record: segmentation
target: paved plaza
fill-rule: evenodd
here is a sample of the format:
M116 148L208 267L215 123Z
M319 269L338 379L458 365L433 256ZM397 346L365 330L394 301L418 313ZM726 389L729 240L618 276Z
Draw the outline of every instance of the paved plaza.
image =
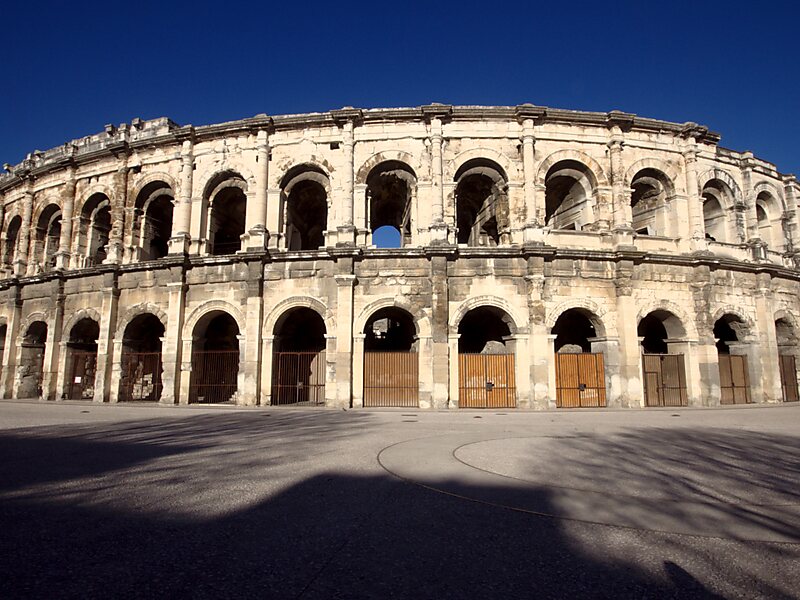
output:
M800 405L720 409L595 410L538 412L207 408L1 401L0 410L0 597L385 598L721 598L800 598Z

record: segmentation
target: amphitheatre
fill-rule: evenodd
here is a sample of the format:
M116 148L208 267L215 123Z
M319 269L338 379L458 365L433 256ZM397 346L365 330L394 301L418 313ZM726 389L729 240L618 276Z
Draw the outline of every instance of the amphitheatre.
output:
M798 401L800 259L793 241L798 235L799 182L749 153L721 148L719 135L695 123L672 123L621 112L585 112L533 106L493 107L434 104L413 108L343 109L309 114L255 117L207 126L181 126L166 118L132 121L45 151L36 151L0 176L0 395L4 398L176 404L309 405L343 408L379 407L540 409L594 407L708 406Z

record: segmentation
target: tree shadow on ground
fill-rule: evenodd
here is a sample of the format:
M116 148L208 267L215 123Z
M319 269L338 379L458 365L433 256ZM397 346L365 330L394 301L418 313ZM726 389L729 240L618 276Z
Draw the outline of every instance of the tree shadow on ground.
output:
M735 596L789 598L797 587L798 546L703 540L562 521L448 496L381 474L346 474L343 469L322 470L227 510L193 512L192 482L219 488L216 500L248 494L247 481L278 477L309 453L331 453L370 422L368 416L286 414L269 427L254 421L256 415L207 416L68 430L56 446L41 433L26 440L23 450L35 459L26 466L43 472L34 477L13 479L0 496L0 596L8 598L28 597L357 598L567 598L711 598ZM648 430L644 439L626 438L627 451L678 441L668 431ZM539 505L556 509L554 493L547 486L531 485L525 492ZM441 480L442 489L459 484L466 497L492 496L493 489ZM615 440L598 436L586 436L587 448L607 456ZM19 432L0 435L0 449L7 450L21 439ZM0 481L24 466L15 460L0 467ZM750 452L748 436L737 431L739 452ZM786 448L786 439L775 439L770 451ZM749 562L751 568L774 570L757 574L741 569ZM117 455L94 463L93 458L104 454ZM663 477L655 470L654 484ZM60 463L74 463L64 471ZM165 496L161 488L175 488Z

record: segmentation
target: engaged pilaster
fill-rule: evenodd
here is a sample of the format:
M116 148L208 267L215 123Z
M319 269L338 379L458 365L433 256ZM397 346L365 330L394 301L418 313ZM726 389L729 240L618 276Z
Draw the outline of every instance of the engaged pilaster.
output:
M190 238L190 228L194 161L193 152L193 143L190 138L183 142L181 150L181 162L182 160L179 197L172 229L172 235L169 241L169 254L188 254Z
M266 248L269 236L266 229L267 195L269 168L269 156L270 150L269 145L268 132L262 129L257 132L257 154L256 187L252 204L248 204L246 215L248 220L247 233L247 250L262 250Z
M18 243L16 257L14 261L14 271L17 276L21 276L25 275L27 269L32 215L33 201L32 181L28 178L26 188L21 199L22 207L22 222L18 236Z
M76 177L74 164L70 164L66 169L65 178L65 182L62 194L62 207L61 230L58 250L56 254L56 269L64 270L69 268L70 264L70 246L72 241L73 223L73 217L76 188Z

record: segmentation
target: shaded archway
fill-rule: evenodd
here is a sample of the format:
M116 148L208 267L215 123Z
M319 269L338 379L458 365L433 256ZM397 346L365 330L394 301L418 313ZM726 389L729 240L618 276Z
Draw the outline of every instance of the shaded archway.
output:
M718 179L711 179L704 186L701 193L703 204L703 212L705 235L708 240L726 243L737 243L741 242L740 223L731 223L728 216L734 205L734 196L732 190L722 181Z
M288 310L277 320L274 331L271 405L323 405L325 401L326 355L326 328L323 318L315 311L304 306Z
M378 310L369 317L364 328L364 407L386 406L407 407L417 407L419 403L419 360L417 331L413 316L405 310L398 307L386 307Z
M241 237L245 232L245 217L247 200L246 195L247 184L241 176L232 172L226 172L218 176L207 186L209 214L208 223L208 237L209 255L223 255L235 253L241 250Z
M155 181L146 185L138 195L135 202L133 232L134 239L138 241L139 257L142 261L160 259L168 254L168 245L172 232L174 194L168 183L161 181Z
M797 358L800 353L800 342L793 323L788 318L781 316L775 320L776 339L778 350L779 366L783 400L787 402L795 402L800 400L800 390L798 390L798 362Z
M17 395L18 399L31 398L38 398L42 396L43 371L48 327L44 321L34 321L28 328L22 340L19 363L17 367L17 376L18 380Z
M579 230L592 220L591 213L591 205L595 184L595 178L591 171L586 165L574 160L562 160L553 165L548 171L545 178L545 218L546 224L553 229L570 230Z
M281 192L282 204L282 215L281 220L285 237L285 246L287 250L317 250L325 245L325 233L327 229L328 207L328 191L330 187L327 175L319 168L313 165L301 165L290 170L283 179Z
M3 364L3 360L5 356L6 338L8 330L8 326L4 323L0 325L0 374L4 368ZM4 398L3 397L4 391L0 391L0 399Z
M400 235L400 246L405 246L411 243L413 201L416 195L416 176L409 166L399 161L386 161L379 164L372 169L366 179L366 190L367 220L369 229L372 235L381 227L388 226L396 228Z
M658 309L651 312L641 319L636 330L641 340L644 395L646 406L684 406L688 404L688 394L686 380L684 353L671 352L670 345L682 341L686 334L685 329L679 318L667 310Z
M78 237L78 254L83 257L81 267L88 267L102 264L107 256L107 248L111 227L110 199L103 193L95 193L84 204L80 215Z
M67 345L66 370L68 377L65 387L65 391L67 399L84 400L90 400L94 398L97 365L99 326L98 322L91 318L86 317L81 319L71 328Z
M16 257L16 248L18 241L19 233L22 222L21 216L17 215L10 220L6 229L4 242L2 250L3 250L2 262L5 267L9 268L13 268L13 263Z
M459 384L459 408L510 408L516 406L514 349L511 335L515 330L515 326L510 316L499 308L488 306L481 306L468 311L458 324Z
M162 378L162 341L165 331L164 325L159 318L149 312L137 316L129 322L125 329L122 342L119 400L123 402L138 401L159 401L163 389Z
M489 159L476 158L466 162L455 174L456 187L455 194L456 205L457 243L472 246L495 246L508 241L509 213L506 178L501 167Z
M31 259L37 262L37 272L50 270L55 267L56 255L59 248L61 229L61 211L58 205L50 204L41 212L34 231L34 250Z
M746 334L746 326L739 316L731 314L724 314L714 323L713 332L716 342L718 357L720 380L720 404L744 404L750 402L750 382L748 366L747 347L743 342Z
M239 328L235 319L226 312L214 309L199 319L193 330L192 359L189 398L189 403L224 403L234 401L238 386L239 362Z
M562 408L602 407L606 405L605 368L603 353L592 353L592 342L598 335L593 321L597 320L596 316L585 309L579 308L565 310L558 318L550 333L556 336L554 341L556 376L556 406Z
M758 193L756 200L756 213L759 236L768 246L770 250L782 252L784 248L784 236L782 218L782 212L780 204L770 192L766 191L762 191Z
M667 236L675 233L668 229L671 221L669 213L669 202L673 195L673 184L663 172L653 168L646 168L637 172L631 183L631 203L632 227L637 234Z

